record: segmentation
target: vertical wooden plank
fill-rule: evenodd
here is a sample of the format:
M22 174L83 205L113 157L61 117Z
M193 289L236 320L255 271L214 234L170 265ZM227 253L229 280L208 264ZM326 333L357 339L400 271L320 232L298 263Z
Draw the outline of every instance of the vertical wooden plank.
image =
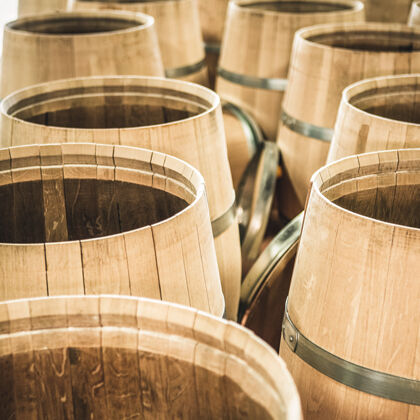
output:
M45 244L45 252L48 281L48 286L49 296L66 295L82 295L85 293L84 286L84 282L82 266L81 245L79 241L61 243Z
M102 335L103 361L104 365L105 387L107 395L108 405L108 409L107 413L109 418L139 419L143 419L142 410L140 379L139 375L140 373L137 351L137 342L138 336L137 332L133 332L126 331L123 335L119 329L109 327L103 330Z
M42 193L44 214L45 232L45 242L59 242L68 240L65 199L63 177L63 171L62 167L41 167L42 185Z
M152 231L150 227L145 228L124 234L125 245L132 296L139 296L161 300L161 296L158 272Z
M24 245L0 244L0 300L7 300L44 296L48 295L45 262L44 248L44 244L34 245Z
M118 294L129 295L131 294L126 252L123 234L111 237L81 241L82 253L82 264L86 294Z
M0 411L2 418L7 419L16 419L16 410L14 388L15 390L15 380L13 364L13 355L9 353L10 354L2 354L0 358L0 370L2 376L2 380L0 382Z
M7 243L11 243L15 241L15 229L16 231L14 212L14 191L13 184L9 184L0 186L0 242ZM10 179L11 182L11 176Z

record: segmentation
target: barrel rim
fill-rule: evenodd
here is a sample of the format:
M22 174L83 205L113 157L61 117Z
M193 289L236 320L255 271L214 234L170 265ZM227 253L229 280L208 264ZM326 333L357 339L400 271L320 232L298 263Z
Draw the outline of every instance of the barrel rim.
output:
M309 3L304 0L293 0L295 1L287 0L231 0L229 6L232 11L258 15L276 16L280 17L289 16L309 16L315 12L289 12L268 10L245 7L249 4L266 3L280 3L284 2L303 3ZM324 15L339 14L340 16L344 14L352 14L363 11L365 7L364 3L359 0L310 0L310 3L330 3L350 7L349 9L339 10L335 10L324 12L317 12L316 15L321 17Z
M171 302L155 300L150 298L103 294L105 295L74 295L28 298L5 301L0 302L0 338L22 333L35 334L46 331L57 329L52 318L54 312L59 316L64 317L68 320L67 306L73 304L74 314L80 317L97 315L97 326L93 327L103 329L109 327L126 328L156 332L156 321L161 327L161 333L168 337L175 336L185 339L189 338L227 354L232 354L247 364L248 368L263 376L256 368L263 370L267 386L276 394L284 406L286 420L296 420L301 418L301 404L297 388L293 378L284 360L267 344L252 331L235 322L219 318L209 313L190 307ZM44 311L40 316L44 322L33 322L32 305L42 306ZM136 325L121 325L121 318L125 316L129 316L137 321ZM12 319L21 321L16 323L17 328L11 331L11 319L9 309L12 309ZM216 323L225 328L210 329L204 328ZM92 313L89 302L96 304L97 311ZM74 328L90 329L91 325L76 327ZM260 363L262 356L269 361L264 364ZM143 320L151 320L153 325L144 324ZM239 333L247 340L237 340ZM102 314L106 315L107 322L103 323ZM103 302L106 309L101 313L101 306ZM68 322L63 328L72 329ZM148 312L141 313L142 305ZM86 313L80 311L80 307L87 309ZM113 318L112 314L118 315ZM25 324L24 320L30 321ZM110 325L113 320L114 324Z
M155 20L153 16L138 12L132 13L121 10L106 10L66 11L68 10L57 13L53 13L49 12L40 14L35 14L25 15L7 23L4 27L5 34L7 33L24 37L47 39L60 39L87 38L103 37L130 33L148 29L154 26ZM34 32L12 27L15 25L28 22L42 22L43 20L54 21L59 21L68 18L84 19L101 18L107 17L126 22L138 23L135 26L123 29L114 30L103 32L82 33L70 34L53 34Z
M390 34L400 33L410 35L414 34L418 36L420 42L420 27L413 27L406 24L398 23L366 22L343 22L341 23L330 23L314 25L303 28L296 31L294 39L294 49L298 42L306 44L312 48L317 48L323 50L339 51L343 53L347 52L353 54L362 52L370 54L407 55L420 54L420 48L415 51L377 51L368 49L364 50L340 47L323 44L307 38L320 35L329 35L338 32L344 32L349 33L358 31L363 31L371 33L378 32L386 32Z
M163 77L147 76L91 76L89 77L83 77L62 79L29 86L11 93L4 98L0 104L0 115L11 120L30 126L44 127L60 131L72 131L77 132L88 131L97 131L106 132L116 131L147 130L159 127L170 127L190 122L196 119L202 118L214 112L221 107L221 101L219 95L206 87L182 80L168 79ZM207 101L209 105L208 109L201 113L190 117L175 121L160 124L131 127L109 128L86 128L65 127L40 124L26 121L8 114L9 109L20 101L44 93L50 93L60 89L70 89L78 87L83 87L87 82L89 87L96 86L100 87L106 85L114 86L118 80L122 87L131 84L135 86L139 84L145 87L166 88L173 91L175 97L181 93L188 93L198 97L200 93L203 99Z
M113 157L115 149L124 150L140 151L150 153L150 164L152 164L153 155L162 158L162 164L153 162L153 167L165 168L166 158L168 157L174 161L182 164L184 170L188 169L191 173L190 179L195 178L194 182L190 180L195 189L194 194L194 199L184 208L172 216L152 224L129 230L115 234L85 239L80 239L56 242L38 242L34 243L0 242L0 247L27 247L50 246L60 244L66 245L78 243L82 244L109 240L110 238L123 237L128 234L132 234L167 223L171 223L193 208L204 197L207 202L204 178L198 170L188 163L171 155L143 148L130 146L95 143L58 143L38 144L15 146L0 148L0 153L8 151L10 157L10 150L22 150L37 147L41 150L41 147L53 149L59 147L63 156L63 151L62 147L87 145L94 146L96 152L100 147L113 148ZM62 163L61 165L45 165L39 164L38 168L59 166L64 167L69 165L73 166L76 164L66 164ZM114 168L130 169L136 171L135 169L129 168L122 166L117 166L114 161ZM32 168L33 166L25 165L17 169ZM13 171L13 168L0 172L0 174ZM81 163L75 166L92 166L92 165ZM96 164L95 166L99 166L112 167L105 165L100 165ZM180 175L187 179L183 173L179 172ZM156 173L151 166L151 173ZM139 161L135 157L133 160ZM167 172L164 176L168 177Z
M418 163L417 170L420 174L420 148L413 148L411 149L399 149L380 151L375 151L363 154L348 156L325 165L314 173L311 179L311 190L308 197L307 203L309 204L312 194L316 194L318 198L322 200L326 205L354 219L367 221L371 223L405 231L413 232L416 236L420 238L420 227L418 228L411 226L388 222L363 215L354 211L347 209L336 204L326 197L321 190L322 185L336 176L345 172L341 170L332 174L328 170L345 166L348 172L350 165L347 163L358 163L359 170L365 166L372 168L372 160L365 165L361 163L360 158L365 158L367 162L371 157L390 156L397 156L397 165L404 159L400 159L401 154L414 154ZM369 174L374 175L373 168L371 173L364 173L364 177ZM328 174L328 177L324 179L324 174ZM379 159L376 167L380 165ZM358 167L353 164L355 170ZM389 168L387 171L392 172Z
M398 86L404 87L410 85L410 83L403 85L402 83L397 85L391 85L387 82L397 81L406 82L417 81L411 85L418 87L418 91L420 94L420 74L404 74L400 75L394 75L377 77L361 80L350 85L343 90L342 97L342 101L345 106L349 107L358 113L364 114L373 119L376 119L387 122L400 125L416 127L420 127L420 123L415 123L407 121L395 119L371 113L360 108L350 101L356 96L368 91L366 88L370 85L372 89L385 89ZM376 81L380 86L374 84Z

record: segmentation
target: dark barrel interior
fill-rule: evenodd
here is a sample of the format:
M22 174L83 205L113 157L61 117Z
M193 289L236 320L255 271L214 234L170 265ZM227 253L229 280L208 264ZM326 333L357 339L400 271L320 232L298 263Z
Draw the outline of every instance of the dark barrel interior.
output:
M413 33L408 29L404 31L391 30L387 31L373 30L352 30L340 31L308 36L307 40L313 42L336 48L340 48L358 51L387 52L407 52L420 51L420 34Z
M254 401L233 381L228 377L175 358L145 351L122 348L86 346L82 347L70 347L23 352L0 356L0 368L2 373L0 381L0 408L4 419L16 418L19 412L22 418L57 419L137 419L150 418L217 419L222 418L271 420L272 416L264 408Z
M141 24L138 20L126 18L114 18L102 16L79 16L70 14L68 15L58 15L55 17L49 17L48 19L36 18L18 20L7 24L10 29L48 35L76 35L100 33L123 30L140 26Z
M298 14L311 13L323 13L345 11L354 9L351 5L342 3L315 1L276 1L272 2L257 2L240 5L243 7L262 10L279 12L280 13L294 13Z
M56 179L8 184L0 187L0 243L38 243L97 238L129 231L162 221L176 214L188 206L186 201L162 190L142 185L125 182L90 179Z
M388 185L381 187L367 187L360 183L360 178L357 177L345 182L347 183L358 184L359 191L351 193L342 193L340 197L335 199L334 203L341 207L358 214L375 219L394 224L415 228L420 228L420 184L413 183L408 185ZM328 198L334 190L342 191L343 185L340 183L329 188L325 194ZM353 190L357 190L355 184ZM376 175L371 175L371 177L376 177ZM370 185L375 185L373 181Z
M157 125L181 120L192 117L204 112L212 107L210 103L198 96L168 89L143 86L94 86L82 88L74 88L42 94L22 100L12 106L7 110L8 114L25 121L50 126L87 129L114 128L125 128Z
M349 103L362 110L374 115L386 118L409 123L420 124L420 91L418 86L410 84L396 86L376 88L368 90L353 97L349 100Z

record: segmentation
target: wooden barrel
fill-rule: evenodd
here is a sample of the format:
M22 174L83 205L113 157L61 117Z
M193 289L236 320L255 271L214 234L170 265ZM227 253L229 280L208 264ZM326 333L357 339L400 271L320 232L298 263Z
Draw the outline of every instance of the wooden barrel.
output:
M358 82L344 90L328 159L331 162L347 156L373 151L412 148L420 147L420 116L418 112L420 92L420 77L415 75L405 75L401 76L389 76L370 79Z
M366 18L368 21L379 22L387 22L406 23L409 13L412 0L363 0L365 4L366 12Z
M205 179L222 285L225 297L228 317L236 318L240 292L241 262L239 232L235 217L235 196L227 157L225 136L219 95L203 87L180 81L157 78L137 77L99 77L74 79L53 82L25 89L4 99L0 107L2 136L1 141L4 146L20 145L31 142L43 143L54 142L97 142L142 147L173 155L186 161L198 169Z
M218 319L196 310L173 304L146 299L112 296L79 297L75 296L2 302L0 306L0 365L2 369L0 400L3 418L26 419L32 418L67 419L221 419L301 420L301 411L299 397L294 383L284 363L273 350L249 331L233 323Z
M321 25L303 29L297 32L294 44L289 77L290 81L283 105L282 120L277 141L281 151L285 168L299 202L296 203L297 211L304 206L309 187L311 177L315 171L325 164L333 134L333 130L343 89L352 83L366 78L387 75L420 72L420 30L397 24L363 23Z
M145 13L155 18L156 26L162 58L165 69L166 77L179 79L197 83L208 86L208 75L199 18L198 5L196 0L142 0L138 1L116 0L103 0L99 1L85 0L74 0L72 7L78 10L103 9L114 9Z
M251 116L233 103L223 102L222 107L224 124L226 136L227 150L229 162L231 170L234 188L236 190L243 174L249 162L257 151L263 140L263 136L259 127Z
M9 23L5 26L2 64L1 97L24 87L43 82L66 78L99 75L136 75L159 76L164 75L153 18L145 15L120 12L105 12L87 12L51 14L25 17Z
M210 86L214 89L220 53L220 48L223 36L227 10L229 0L214 0L210 1L206 0L198 0L201 26L203 37L205 43L206 59L209 75Z
M280 351L297 383L301 395L305 419L415 419L420 417L420 343L418 339L420 320L419 302L420 290L420 149L375 152L343 159L323 168L314 175L293 276L284 324Z
M413 1L413 2L411 6L410 12L408 20L408 24L411 26L420 26L420 2L418 1Z
M282 329L280 320L283 319L285 304L289 291L300 235L303 217L303 212L287 225L272 239L251 268L242 283L239 315L238 319L240 323L253 331L260 337L269 344L278 352L279 350Z
M59 11L64 11L68 9L69 5L69 0L18 0L18 16L20 17L26 15L40 14L45 13Z
M222 317L224 310L224 301L220 282L203 177L187 163L168 155L139 148L85 143L56 144L24 146L0 149L0 216L1 300L43 296L111 293L146 297L165 300L197 308Z
M294 34L298 29L318 23L360 21L364 20L363 4L357 1L335 0L308 1L268 0L232 0L229 6L217 80L217 92L225 99L236 104L254 116L267 138L274 141L276 137L283 97L287 84L287 77Z

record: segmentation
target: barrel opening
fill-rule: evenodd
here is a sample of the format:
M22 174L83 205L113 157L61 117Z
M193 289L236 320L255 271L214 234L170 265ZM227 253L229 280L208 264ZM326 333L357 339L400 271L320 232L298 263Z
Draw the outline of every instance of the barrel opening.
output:
M420 124L420 90L416 84L401 85L382 87L370 89L356 95L349 100L350 104L368 113L381 117L413 124Z
M354 213L388 223L414 228L420 228L420 157L418 153L405 159L400 153L406 153L410 154L410 150L399 152L389 152L388 159L381 166L371 164L375 161L372 157L370 165L355 166L342 172L335 168L335 175L329 178L324 176L319 189L322 194L337 205ZM331 167L337 166L354 158L349 158L338 162ZM389 159L391 154L395 157L395 161Z
M135 229L154 224L172 217L187 207L188 203L183 199L163 190L127 182L87 179L67 179L58 178L45 181L18 182L0 187L0 243L38 243L90 239L127 232Z
M28 18L15 21L8 24L9 28L14 30L47 35L76 35L102 33L124 30L140 26L142 25L141 21L127 18L113 18L102 16L77 16L64 14L52 17L44 18Z
M107 86L103 85L54 91L21 100L6 109L7 114L31 123L60 127L87 129L100 129L125 128L158 125L181 120L196 116L212 108L214 104L196 95L169 89L141 86Z
M355 9L353 5L349 4L331 2L313 1L270 1L266 2L254 2L238 4L242 7L267 11L272 11L282 13L293 13L297 14L318 13L324 13L346 11Z
M336 48L340 48L358 51L383 52L396 52L407 53L416 51L420 51L420 34L407 29L407 32L401 31L376 31L356 30L340 31L329 33L324 33L308 36L307 40L331 47Z
M81 346L32 351L3 355L0 359L0 367L3 373L1 380L3 392L1 400L3 413L11 418L17 407L26 403L33 413L38 413L45 418L56 418L57 413L66 413L65 418L71 419L94 418L112 419L121 418L141 418L145 415L150 417L171 418L179 417L201 419L205 412L206 418L217 419L214 406L216 402L205 397L214 393L214 388L223 387L223 393L229 396L229 406L225 406L222 410L229 410L231 418L244 418L273 419L266 409L250 398L237 383L227 377L221 377L215 372L172 357L151 352L124 348L110 347ZM25 389L31 389L37 396L25 392L13 394L14 387L5 385L14 383L20 381L15 385ZM169 369L170 376L162 375L160 369ZM135 334L129 337L135 340ZM34 384L43 384L35 387Z

